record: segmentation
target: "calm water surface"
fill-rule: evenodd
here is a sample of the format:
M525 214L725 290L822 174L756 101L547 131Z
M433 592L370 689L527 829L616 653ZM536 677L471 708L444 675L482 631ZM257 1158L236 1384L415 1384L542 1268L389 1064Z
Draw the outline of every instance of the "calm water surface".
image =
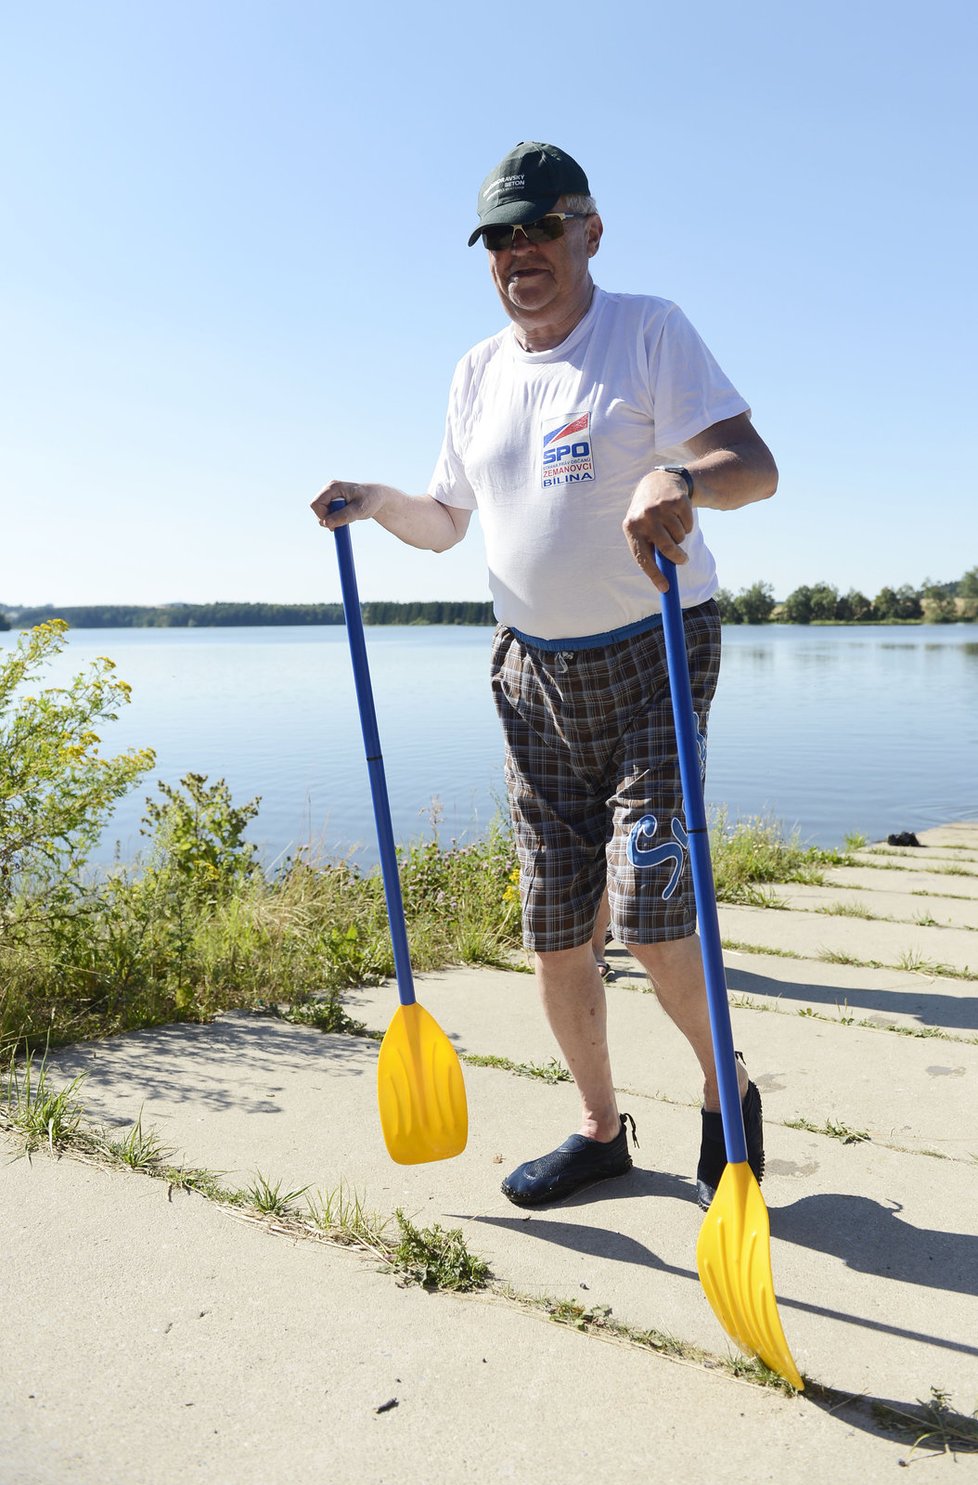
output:
M771 626L725 628L720 689L711 716L707 804L726 807L731 818L771 814L810 842L838 846L851 830L874 839L955 819L978 819L978 627L950 626L808 628ZM48 683L60 683L96 655L109 655L133 689L133 703L102 735L111 748L150 745L157 751L157 769L118 807L100 856L131 858L140 847L139 821L157 777L173 783L189 770L226 779L238 803L261 795L261 812L250 830L267 863L307 842L332 857L354 853L365 865L376 859L373 821L345 628L320 627L174 630L74 630L65 653L48 671ZM488 686L489 628L378 627L366 634L395 833L403 841L431 834L434 807L442 840L480 835L502 800L502 748ZM0 633L0 646L10 648L17 636Z

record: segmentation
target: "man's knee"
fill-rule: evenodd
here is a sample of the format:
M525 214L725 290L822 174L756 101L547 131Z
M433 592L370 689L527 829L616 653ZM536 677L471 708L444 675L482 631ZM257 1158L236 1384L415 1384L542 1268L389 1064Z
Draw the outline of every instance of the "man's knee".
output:
M661 941L649 944L626 944L628 949L655 982L660 979L669 980L701 963L701 952L698 936L694 933L682 938Z
M571 969L593 957L591 953L590 940L568 949L541 951L534 951L536 968L542 973L560 973L565 970Z

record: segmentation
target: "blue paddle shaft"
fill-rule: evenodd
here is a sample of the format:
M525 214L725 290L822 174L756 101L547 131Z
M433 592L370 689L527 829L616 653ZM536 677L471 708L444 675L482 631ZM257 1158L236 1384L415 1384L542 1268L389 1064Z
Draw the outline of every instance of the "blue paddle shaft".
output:
M655 561L670 587L662 597L663 626L695 898L696 903L726 1152L729 1163L746 1163L747 1152L723 962L698 745L690 682L680 596L674 563L656 550Z
M415 1003L415 994L390 808L367 656L349 526L341 526L334 531L343 603L376 826L386 902L392 941L399 1000L404 1007ZM341 509L345 502L337 499L328 507L332 511Z

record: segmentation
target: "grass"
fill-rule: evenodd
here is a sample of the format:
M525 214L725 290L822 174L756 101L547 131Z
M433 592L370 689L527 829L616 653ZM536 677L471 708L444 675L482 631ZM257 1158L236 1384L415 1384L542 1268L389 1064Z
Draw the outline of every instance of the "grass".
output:
M828 963L860 968L883 970L896 969L936 977L973 981L977 975L969 966L959 967L946 963L927 960L912 950L903 951L893 963L859 957L847 951L824 949L814 956L741 940L722 938L722 949L758 956L767 956L804 961Z
M520 1076L534 1078L550 1084L572 1081L570 1071L555 1058L551 1058L545 1063L518 1063L502 1056L471 1054L461 1054L461 1060L468 1065L494 1068L511 1072Z
M800 1118L795 1120L785 1120L785 1127L814 1133L835 1139L844 1144L855 1144L868 1141L872 1138L867 1131L855 1129L837 1121L829 1120L819 1126L806 1119Z
M379 870L364 874L348 863L315 863L302 853L270 877L253 868L228 868L227 876L183 872L178 861L163 860L137 875L122 872L80 885L70 909L39 914L25 896L8 907L0 920L0 1055L17 1043L37 1049L174 1021L206 1021L225 1009L270 1009L292 1021L334 1032L367 1033L342 1008L343 992L394 975L394 964L383 884ZM400 853L400 876L413 968L421 972L457 963L511 965L521 949L518 897L513 890L514 851L508 832L497 823L474 845L419 843Z
M767 1004L751 996L734 994L730 998L731 1008L745 1009L772 1014L793 1014L833 1024L852 1025L865 1029L921 1039L936 1039L978 1046L978 1036L969 1036L952 1033L940 1027L926 1027L908 1026L895 1023L882 1023L878 1020L852 1016L847 1001L836 1004L836 1016L831 1016L808 1007L791 1011L779 1003Z
M45 1139L53 1153L55 1146L62 1146L78 1132L84 1113L76 1092L84 1080L83 1073L56 1091L50 1086L45 1059L38 1066L33 1051L28 1050L22 1062L18 1062L11 1054L7 1069L4 1095L0 1109L0 1117L8 1129L16 1131L24 1136L26 1149L33 1150Z
M122 1164L133 1170L153 1169L163 1163L165 1158L173 1152L165 1148L154 1130L143 1130L141 1110L139 1115L126 1136L122 1139L108 1142L108 1149Z
M819 906L814 909L815 913L831 916L838 916L870 921L887 921L879 915L857 903L840 901Z
M510 1292L510 1296L523 1306L541 1310L554 1323L606 1339L614 1339L674 1360L696 1364L707 1369L723 1371L740 1379L793 1396L798 1395L790 1384L756 1358L739 1355L722 1358L666 1332L631 1326L614 1318L610 1307L545 1296L533 1299Z
M254 1210L264 1215L278 1217L287 1217L292 1215L294 1202L306 1193L308 1186L282 1194L280 1180L273 1187L269 1181L259 1170L251 1183L244 1191L247 1202Z
M389 1220L367 1210L358 1191L348 1189L342 1181L337 1188L307 1198L307 1215L313 1227L331 1241L343 1245L354 1245L368 1250L386 1259L390 1247L387 1237Z
M724 811L719 811L711 828L710 842L717 899L728 903L763 906L769 905L761 889L768 884L802 883L812 885L823 885L825 871L828 867L851 864L851 854L801 846L797 832L786 838L779 822L758 817L748 818L731 825Z
M967 1415L957 1412L951 1407L949 1394L943 1389L932 1387L930 1398L926 1401L918 1399L916 1407L899 1407L889 1403L876 1402L872 1408L873 1417L882 1428L903 1438L914 1441L911 1453L923 1447L949 1454L964 1452L978 1452L978 1409Z
M789 959L796 959L800 957L797 953L771 946L756 944L746 941L722 938L722 949L749 954L768 956Z

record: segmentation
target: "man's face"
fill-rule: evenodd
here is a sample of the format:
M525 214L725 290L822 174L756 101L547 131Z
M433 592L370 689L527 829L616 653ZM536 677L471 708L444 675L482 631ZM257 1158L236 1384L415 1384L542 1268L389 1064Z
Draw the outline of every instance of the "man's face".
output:
M491 275L507 313L519 324L534 324L541 318L559 317L564 309L576 304L587 292L590 259L597 250L602 231L601 218L595 214L585 218L573 218L564 222L564 235L558 239L537 244L529 243L522 233L516 232L511 247L489 253ZM562 198L555 204L554 211L567 210Z

